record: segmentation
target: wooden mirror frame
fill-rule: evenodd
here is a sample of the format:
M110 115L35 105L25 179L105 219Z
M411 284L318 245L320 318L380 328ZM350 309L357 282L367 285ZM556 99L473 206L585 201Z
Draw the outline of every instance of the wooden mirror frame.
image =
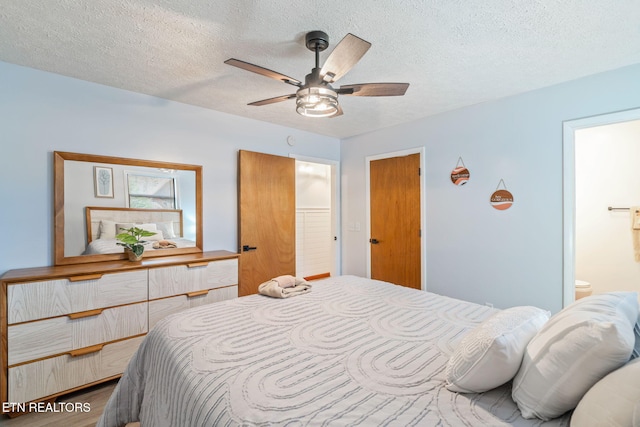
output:
M195 199L196 225L196 246L192 247L145 252L145 258L192 253L203 252L202 210L202 166L165 162L85 154L54 151L53 155L54 159L54 247L55 265L63 265L127 259L126 253L103 254L70 256L65 256L64 250L65 228L64 205L65 200L64 189L64 165L66 160L107 164L115 164L129 166L137 166L178 170L195 171L196 195Z

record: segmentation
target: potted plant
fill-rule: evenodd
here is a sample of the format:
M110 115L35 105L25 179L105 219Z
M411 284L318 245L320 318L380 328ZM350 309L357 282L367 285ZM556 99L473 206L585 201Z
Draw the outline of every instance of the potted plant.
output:
M122 246L123 246L125 251L128 255L130 261L141 261L144 250L144 244L148 243L142 239L143 237L147 237L157 234L154 232L149 231L136 227L132 227L128 229L121 228L124 232L117 235L116 238L121 241L116 244Z

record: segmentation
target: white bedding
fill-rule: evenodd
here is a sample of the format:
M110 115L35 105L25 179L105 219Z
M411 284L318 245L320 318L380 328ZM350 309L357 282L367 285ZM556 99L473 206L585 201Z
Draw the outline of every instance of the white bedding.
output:
M97 239L92 241L91 241L85 250L81 255L104 254L110 254L123 252L123 247L118 245L117 246L118 239ZM170 239L165 239L176 243L177 248L195 247L195 242L192 240L181 238L172 238ZM153 248L153 241L149 241L144 245L145 251L162 250Z
M141 426L280 426L295 427L307 425L416 426L569 426L569 415L547 422L523 419L510 396L510 384L481 394L457 394L446 389L444 371L450 354L465 333L496 310L487 307L350 275L313 282L313 291L287 300L254 295L196 308L166 318L152 329L131 361L108 403L98 427L123 426L128 422L141 421Z

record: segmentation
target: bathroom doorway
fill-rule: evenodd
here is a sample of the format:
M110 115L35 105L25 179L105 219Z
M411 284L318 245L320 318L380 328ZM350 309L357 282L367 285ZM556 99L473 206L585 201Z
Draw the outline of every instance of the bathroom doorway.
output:
M640 263L635 261L636 253L640 256L640 248L634 249L631 216L634 206L640 206L640 177L637 173L637 166L640 162L640 109L566 122L564 126L564 261L563 306L567 305L586 292L598 293L614 291L640 291Z

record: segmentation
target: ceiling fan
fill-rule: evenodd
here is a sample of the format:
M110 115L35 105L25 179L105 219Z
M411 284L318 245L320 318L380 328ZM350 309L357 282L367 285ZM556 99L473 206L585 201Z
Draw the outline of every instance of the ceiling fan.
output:
M315 52L315 65L310 74L306 75L304 84L298 80L266 68L233 58L223 61L227 64L293 85L299 88L295 93L257 101L247 104L253 106L262 106L296 98L296 111L303 116L312 117L334 117L344 114L338 102L338 95L361 96L400 96L404 95L409 85L408 83L370 83L346 85L334 89L331 85L347 73L360 60L370 47L371 43L349 33L335 47L320 69L319 62L319 53L325 50L329 45L329 39L327 34L321 31L313 31L306 34L306 47L310 50Z

